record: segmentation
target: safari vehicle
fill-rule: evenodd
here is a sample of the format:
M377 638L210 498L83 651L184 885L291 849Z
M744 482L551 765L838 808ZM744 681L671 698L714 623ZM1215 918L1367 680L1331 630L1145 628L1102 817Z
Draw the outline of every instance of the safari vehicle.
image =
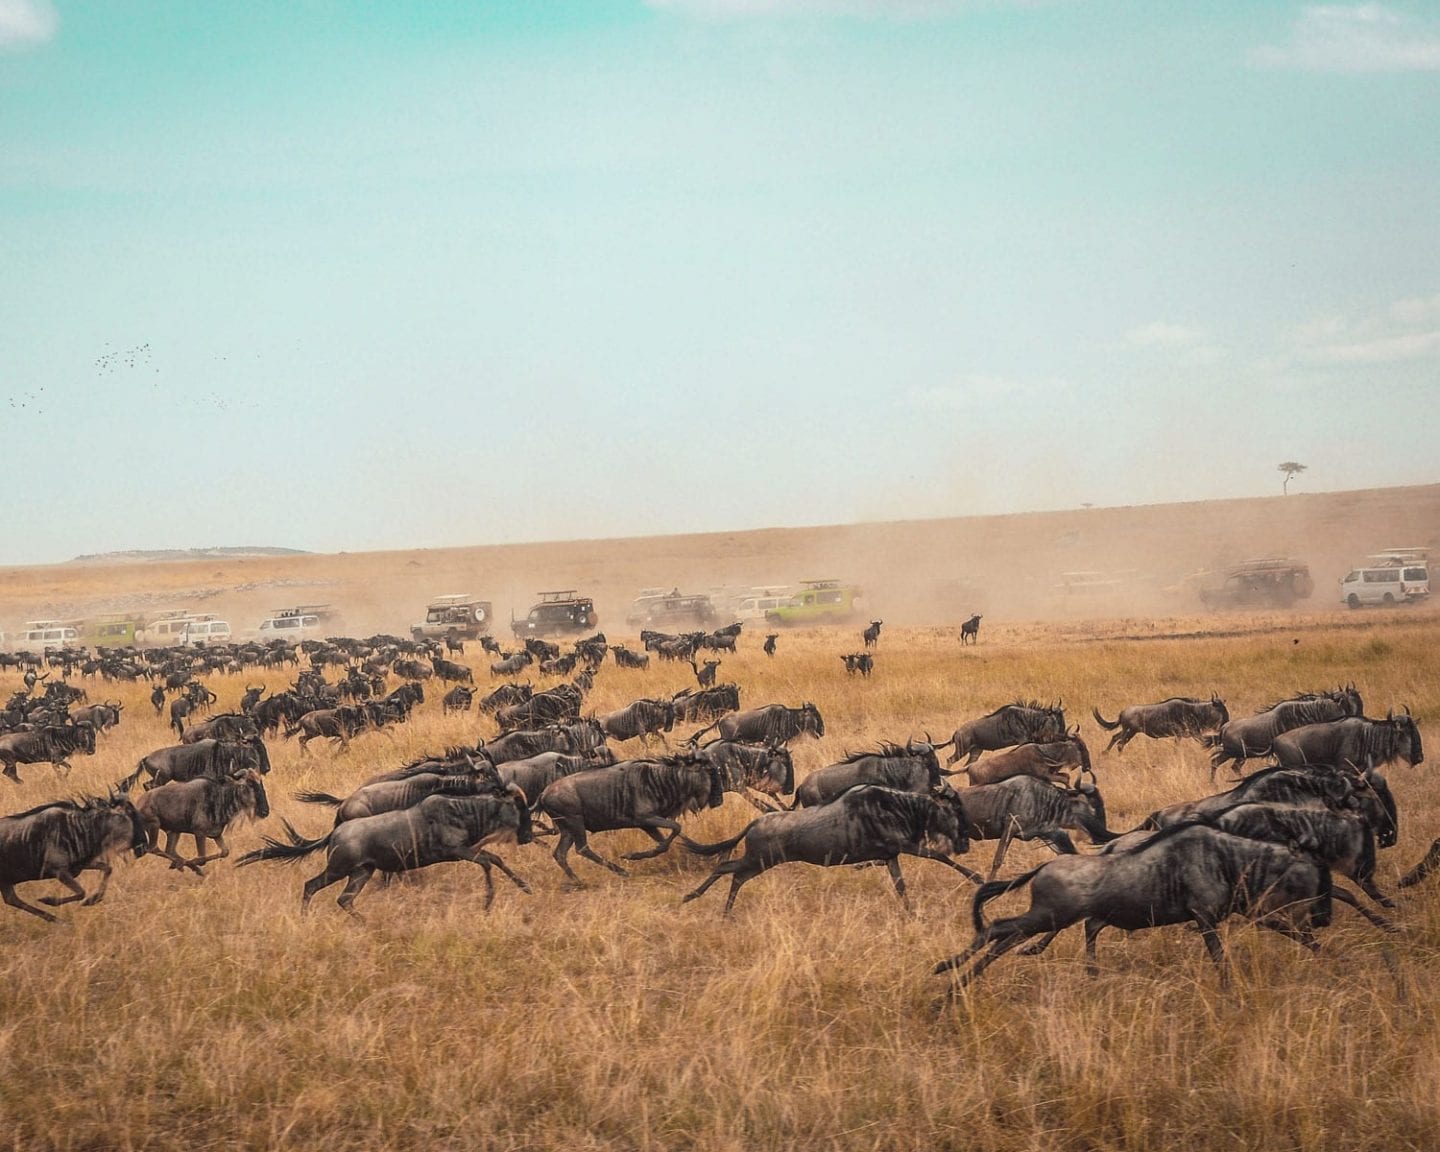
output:
M764 618L768 624L782 626L845 622L863 611L863 594L861 588L833 579L801 581L801 590L767 612Z
M716 613L713 601L706 594L682 594L677 590L653 596L644 591L633 603L625 622L629 625L663 630L672 626L707 625L714 621Z
M37 620L26 622L25 628L14 637L13 643L19 650L30 650L47 651L71 646L80 643L80 633L77 626L84 621Z
M212 615L206 615L200 618L189 620L178 642L187 645L226 643L232 639L232 631L229 623Z
M1427 550L1419 548L1388 549L1368 557L1365 564L1350 571L1341 581L1341 601L1353 609L1368 605L1389 605L1424 601L1429 595Z
M1313 581L1307 563L1287 558L1263 558L1245 561L1226 569L1219 585L1202 586L1199 593L1201 601L1209 607L1289 607L1299 600L1309 598L1313 591Z
M556 635L581 634L592 630L599 621L591 598L578 596L574 589L538 593L540 600L532 607L524 618L511 620L511 630L518 639Z
M792 594L790 586L756 586L736 599L733 614L735 618L742 621L751 620L764 620L773 611L788 602Z
M459 640L475 640L489 633L493 612L491 603L477 598L470 594L450 594L433 597L427 607L424 621L411 626L411 635L415 640L448 638Z
M122 647L135 645L138 632L143 630L143 619L139 616L124 614L109 614L96 617L81 631L85 643L101 647Z
M136 629L135 638L137 643L159 646L165 646L183 643L185 634L190 623L203 620L211 620L212 616L197 614L189 610L175 610L162 613L148 623Z

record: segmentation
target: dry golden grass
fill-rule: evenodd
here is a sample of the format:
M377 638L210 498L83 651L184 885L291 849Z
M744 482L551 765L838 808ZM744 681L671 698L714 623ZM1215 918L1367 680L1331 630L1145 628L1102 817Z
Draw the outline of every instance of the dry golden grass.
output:
M1386 939L1339 905L1318 957L1241 924L1227 928L1237 987L1224 996L1198 938L1177 928L1101 939L1101 976L1085 976L1076 932L1036 960L1009 956L938 1019L928 1005L944 987L930 965L968 943L971 887L932 863L906 863L916 915L903 913L882 870L778 868L745 887L728 924L720 919L724 885L690 906L678 901L709 869L678 850L619 878L576 860L588 890L567 891L545 843L500 851L535 887L527 898L500 877L493 911L482 913L480 872L460 864L430 868L413 883L366 889L355 922L335 908L336 885L299 916L299 884L322 864L211 865L203 879L174 873L155 857L120 864L105 903L66 910L58 927L0 908L0 1123L14 1148L783 1148L927 1149L1433 1148L1438 1137L1440 881L1400 894L1404 935ZM1409 702L1428 737L1440 716L1434 614L1372 613L1299 627L1243 617L1256 631L1213 638L1125 640L1136 624L993 627L962 651L952 629L886 629L872 682L847 678L837 655L858 647L858 630L786 634L773 661L750 632L720 672L742 684L746 703L816 701L828 735L796 746L800 774L882 739L935 734L1018 696L1060 698L1090 739L1114 828L1127 828L1153 807L1209 791L1207 760L1198 745L1135 741L1123 756L1107 756L1088 709L1219 690L1237 715L1297 690L1356 680L1372 713ZM494 730L474 715L443 718L435 693L395 739L363 735L346 754L275 743L269 786L275 816L318 832L330 813L289 799L298 787L343 791L369 773ZM139 687L90 689L126 701L124 723L62 783L47 765L22 769L22 786L0 782L9 812L70 792L101 790L169 736ZM1390 772L1403 817L1400 845L1382 856L1380 882L1386 890L1440 831L1429 764ZM684 665L624 673L606 664L590 702L597 710L686 685ZM754 813L735 797L691 823L701 840L737 831ZM593 842L608 857L649 843L635 833L602 833ZM1017 844L1007 874L1043 861L1044 849ZM236 703L244 681L274 677L218 678L221 707ZM234 834L236 853L257 845L261 827ZM1168 621L1149 631L1195 632L1196 621Z

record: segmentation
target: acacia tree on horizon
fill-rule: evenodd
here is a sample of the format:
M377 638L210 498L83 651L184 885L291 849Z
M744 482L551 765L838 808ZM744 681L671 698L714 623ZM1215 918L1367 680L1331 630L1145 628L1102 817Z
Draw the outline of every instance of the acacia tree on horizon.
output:
M1278 464L1278 469L1285 474L1282 489L1283 495L1288 495L1288 484L1291 478L1307 469L1306 465L1292 461Z

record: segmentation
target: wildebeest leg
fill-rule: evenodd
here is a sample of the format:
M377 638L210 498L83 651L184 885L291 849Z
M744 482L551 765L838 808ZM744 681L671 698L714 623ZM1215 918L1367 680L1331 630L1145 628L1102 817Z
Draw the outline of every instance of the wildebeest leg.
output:
M1192 910L1192 917L1202 935L1207 951L1217 967L1221 988L1228 991L1232 985L1227 955L1214 923L1206 916Z
M934 860L943 864L962 874L969 881L976 884L984 883L980 874L954 861L944 854L932 849L924 849L913 854L924 859Z
M57 917L25 902L19 898L12 884L0 884L0 897L6 904L39 917L48 922L56 922Z
M967 769L979 759L983 749L976 748L969 751L968 758L965 762L965 766ZM954 762L953 758L950 763Z
M113 869L108 863L101 861L90 865L86 870L100 871L102 878L97 890L82 901L82 906L92 906L99 903L107 891Z
M677 821L650 817L648 823L637 826L656 842L657 847L649 850L624 854L623 859L636 860L653 858L668 851L681 829ZM668 829L671 833L669 837L663 837L657 829Z
M1000 868L1007 852L1009 845L1015 834L1016 823L1012 817L1007 822L998 842L996 851L986 880L993 880Z
M493 898L493 883L490 878L490 865L497 867L505 875L523 892L528 894L532 891L526 881L512 871L500 857L484 849L476 848L469 855L462 857L480 865L485 869L488 893L486 905L487 909Z
M1099 970L1096 958L1096 942L1099 934L1106 926L1105 922L1095 917L1091 917L1086 920L1084 929L1085 937L1085 946L1087 965L1087 974L1093 977L1098 975Z
M224 859L230 854L230 850L224 839L223 834L218 834L212 837L203 837L196 833L195 838L197 853L197 857L190 862L191 867L198 871L199 867L213 860ZM220 850L216 853L206 855L205 844L208 839L213 839Z
M375 868L370 865L359 865L349 876L348 881L337 902L341 908L351 915L360 918L353 906L357 897L374 874Z
M332 874L327 863L326 869L310 880L306 882L302 889L302 903L301 910L302 914L307 912L311 900L315 894L337 882L344 877L344 874Z
M562 869L571 882L577 885L583 884L570 866L567 859L569 850L574 842L574 837L568 829L561 827L559 831L560 838L552 854L553 858Z
M1010 927L995 935L990 944L989 950L982 955L972 968L960 975L951 991L952 996L956 987L965 987L978 978L982 972L1007 952L1022 944L1035 933L1023 927Z
M164 857L171 861L170 868L174 870L184 869L188 862L179 855L176 849L181 834L173 831L167 831L165 835L165 844L163 848L159 847L159 830L157 829L154 841L151 845L149 851Z
M1060 934L1060 930L1055 930L1047 933L1034 943L1027 945L1019 951L1019 955L1028 957L1040 955L1049 947Z
M16 761L6 761L3 774L17 784L21 783L17 770ZM1437 847L1440 847L1440 840L1437 840Z
M1331 892L1333 897L1351 906L1365 918L1376 926L1387 932L1397 933L1401 930L1391 921L1367 908L1350 892L1337 884L1332 884ZM1393 906L1393 902L1387 902L1387 906Z
M1388 908L1396 907L1395 902L1383 894L1374 883L1373 877L1355 878L1362 891L1371 899L1382 906Z
M907 896L905 882L900 868L898 856L894 856L885 861L886 866L900 901L907 911L912 910Z
M1056 854L1078 854L1075 845L1069 836L1064 830L1056 829L1047 829L1026 833L1020 833L1016 838L1022 841L1027 841L1038 838L1048 844Z
M68 777L72 770L72 765L63 757L59 759L50 761L58 773L62 778Z
M58 906L82 900L86 897L86 893L73 874L67 870L62 870L53 877L73 893L65 897L49 896L40 899L40 903L50 906Z
M1318 944L1312 932L1306 928L1298 928L1282 920L1271 917L1265 917L1256 922L1261 926L1297 943L1311 951L1318 951Z

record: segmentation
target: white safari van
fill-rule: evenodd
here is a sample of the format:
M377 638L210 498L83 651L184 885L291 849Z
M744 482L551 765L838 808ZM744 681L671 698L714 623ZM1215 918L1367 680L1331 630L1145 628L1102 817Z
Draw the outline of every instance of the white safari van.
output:
M1429 596L1429 576L1425 549L1415 548L1387 550L1367 558L1365 565L1352 570L1341 580L1341 600L1353 609L1368 605L1388 605L1422 601Z
M227 621L211 618L190 621L183 633L182 643L192 645L199 643L213 644L229 642L232 636L231 626Z
M18 633L13 642L17 649L47 651L78 644L80 638L78 629L58 621L29 621L25 630Z

